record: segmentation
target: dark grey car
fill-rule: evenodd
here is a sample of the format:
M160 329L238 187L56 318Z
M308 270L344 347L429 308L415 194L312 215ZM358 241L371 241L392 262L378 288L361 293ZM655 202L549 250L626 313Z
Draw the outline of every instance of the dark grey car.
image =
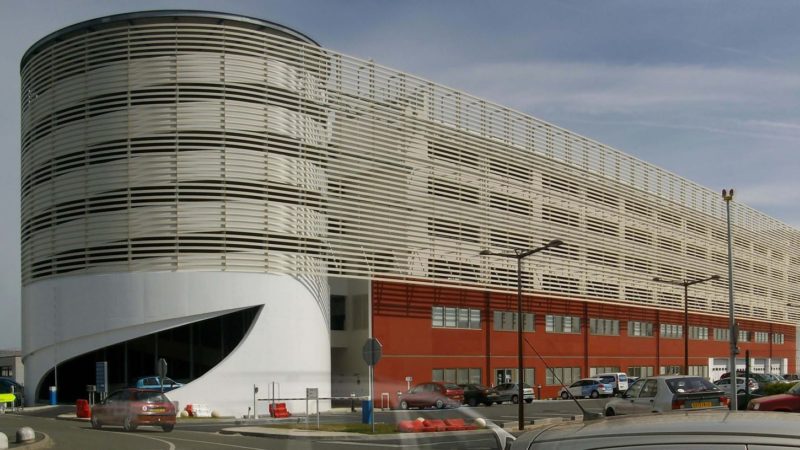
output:
M797 432L800 422L800 415L784 413L770 413L758 414L717 410L661 413L632 417L615 417L579 423L571 422L560 425L544 425L520 436L511 446L511 450L534 449L557 449L568 450L573 449L678 450L754 450L800 448L800 437Z

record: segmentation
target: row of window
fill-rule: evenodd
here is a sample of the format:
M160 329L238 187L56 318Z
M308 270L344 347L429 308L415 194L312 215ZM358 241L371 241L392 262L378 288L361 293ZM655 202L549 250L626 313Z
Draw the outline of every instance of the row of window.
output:
M432 381L453 383L458 384L465 384L469 383L478 384L482 383L481 368L439 368L432 370Z
M432 326L438 328L481 329L481 309L432 306ZM545 315L546 333L580 333L581 318L577 316ZM590 334L616 336L620 335L620 321L615 319L589 318ZM493 316L494 331L517 331L517 313L513 311L503 311L495 310ZM652 337L654 333L654 323L641 321L628 321L628 336L639 337ZM750 332L745 330L739 330L739 342L749 342L752 338L757 343L769 343L771 333L763 331ZM661 338L683 338L683 325L677 324L661 323L659 329ZM689 338L695 340L709 340L709 327L689 326ZM535 315L531 313L523 313L523 332L535 332ZM726 328L714 328L714 341L729 341L730 331ZM772 333L772 344L782 344L786 341L783 333Z

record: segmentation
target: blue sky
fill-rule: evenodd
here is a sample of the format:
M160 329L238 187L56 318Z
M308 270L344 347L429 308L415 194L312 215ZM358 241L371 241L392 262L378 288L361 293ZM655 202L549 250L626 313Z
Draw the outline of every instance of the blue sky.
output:
M298 1L107 1L0 0L0 177L0 349L20 347L19 204L19 59L29 46L52 31L83 20L117 13L151 9L203 9L243 14L277 22L307 34L323 46L460 89L532 115L624 151L712 189L736 187L738 201L800 228L800 52L800 2L792 0L737 1L685 0L641 1L637 0L441 1Z

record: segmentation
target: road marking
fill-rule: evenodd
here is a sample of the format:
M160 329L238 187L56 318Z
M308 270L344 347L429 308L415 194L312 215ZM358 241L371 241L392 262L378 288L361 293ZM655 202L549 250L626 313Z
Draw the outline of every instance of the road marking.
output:
M177 438L169 437L173 440L190 442L208 444L212 446L220 446L237 448L253 450L263 450L263 448L250 447L238 445L230 444L225 444L216 442L208 441L195 440L182 438Z
M123 434L126 436L133 436L153 440L169 445L169 450L175 450L176 446L172 443L158 438L127 432L119 432L113 431L113 433L118 434ZM97 431L99 430L89 429L91 431Z

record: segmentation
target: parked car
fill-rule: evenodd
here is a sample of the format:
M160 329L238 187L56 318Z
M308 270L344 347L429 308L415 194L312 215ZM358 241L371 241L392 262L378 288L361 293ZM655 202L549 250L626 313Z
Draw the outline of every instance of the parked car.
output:
M430 407L435 407L439 409L446 407L456 407L460 406L464 398L464 390L459 386L453 383L437 382L427 382L418 384L412 388L405 394L401 394L398 399L398 405L400 409L407 409L411 407L423 408Z
M610 372L608 373L600 373L594 376L597 378L601 378L604 383L612 382L614 386L614 395L618 394L627 390L629 386L629 380L627 374L622 372Z
M166 432L172 431L176 422L176 410L174 404L161 391L131 388L127 388L114 392L101 403L93 406L91 413L91 424L93 428L98 429L105 425L121 425L125 431L134 431L138 426L145 425L159 426Z
M731 394L731 382L730 378L726 378L715 381L714 384L724 391L730 396ZM746 393L745 383L745 379L737 377L736 382L736 394L742 394ZM749 381L749 392L754 392L760 388L758 382L751 378Z
M516 404L519 402L519 388L517 383L506 383L495 386L493 389L496 393L497 403L502 403L507 401ZM534 400L534 389L529 385L523 382L523 398L525 402L530 403Z
M13 407L20 407L24 405L24 387L13 379L8 377L0 377L0 394L14 394L15 398Z
M512 450L534 449L539 450L618 449L675 449L688 450L766 448L771 449L800 447L800 439L797 434L797 420L784 414L767 412L762 414L743 412L713 411L706 410L673 412L632 417L620 417L584 422L565 422L556 425L550 424L535 426L510 444Z
M161 390L161 382L159 376L149 376L137 379L133 386L139 389L148 389ZM166 392L179 388L183 386L183 384L175 381L168 377L164 377L164 382L163 387L164 392Z
M765 385L769 383L780 382L788 382L782 376L773 374L763 373L754 373L750 372L750 377L758 382L761 386ZM745 377L745 371L737 371L737 379ZM726 372L721 375L719 379L725 379L730 377L730 373Z
M567 388L562 387L558 395L563 399L569 399L571 393L574 398L597 398L603 396L611 396L614 392L614 384L609 378L605 381L601 378L585 378L576 381Z
M800 380L800 375L796 374L783 374L783 378L788 381L795 381Z
M481 403L487 406L490 406L497 401L497 392L492 389L480 384L460 384L459 386L464 390L464 403L470 406L475 406Z
M609 401L604 408L606 416L612 416L622 414L635 414L692 409L728 409L730 400L721 389L703 377L676 375L666 375L653 377L643 378L634 383L621 397L617 397Z
M800 383L797 383L783 394L772 395L751 399L747 406L747 410L761 411L800 412Z

